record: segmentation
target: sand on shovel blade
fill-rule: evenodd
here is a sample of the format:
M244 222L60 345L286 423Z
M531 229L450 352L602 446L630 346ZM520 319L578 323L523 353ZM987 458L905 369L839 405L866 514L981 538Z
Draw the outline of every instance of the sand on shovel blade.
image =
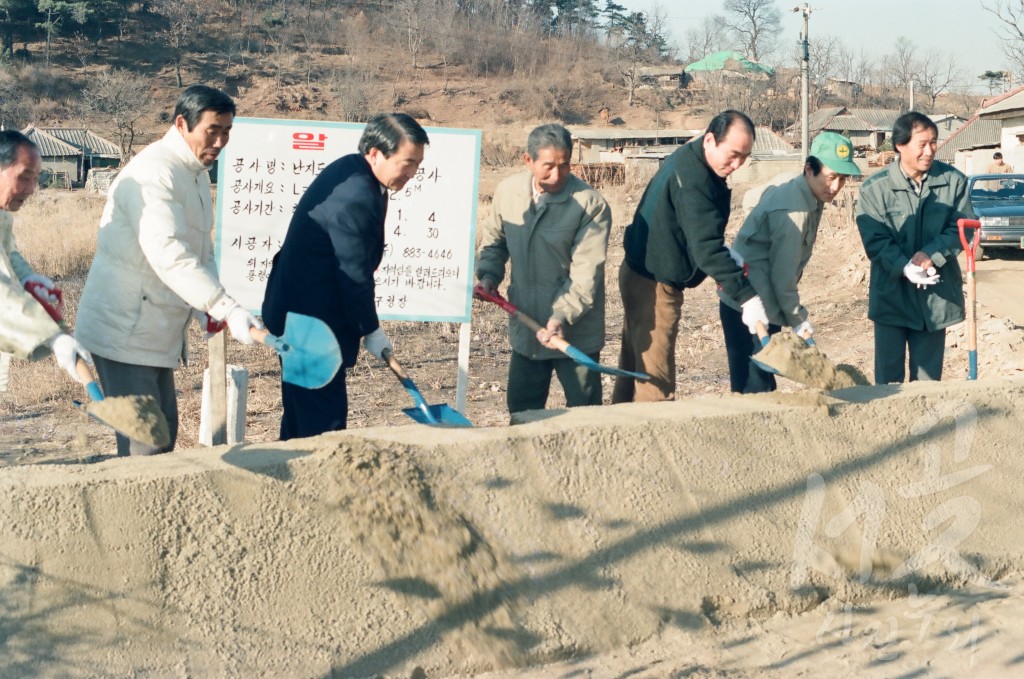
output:
M152 396L133 395L120 397L108 397L98 401L92 401L85 405L85 411L130 439L159 447L166 447L170 442L169 428L165 417Z
M815 345L810 346L802 339L790 332L786 331L772 335L770 342L753 356L758 361L777 370L782 376L810 387L828 391L867 384L866 378L855 367L847 365L835 366Z

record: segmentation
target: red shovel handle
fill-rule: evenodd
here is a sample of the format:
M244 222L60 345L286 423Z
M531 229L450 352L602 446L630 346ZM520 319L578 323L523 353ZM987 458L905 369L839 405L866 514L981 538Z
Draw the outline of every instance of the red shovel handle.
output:
M962 218L957 220L960 241L967 257L968 268L968 272L974 272L977 251L980 239L980 235L978 231L981 225L979 220ZM966 229L974 229L972 240L968 241Z
M513 315L518 312L518 308L506 299L496 290L489 292L478 283L474 288L474 294L480 298L496 304L508 313Z
M527 327L536 333L542 329L539 323L532 318L521 311L513 304L496 291L488 292L478 284L474 289L474 293L482 299L496 304L508 313L517 319ZM559 340L565 341L554 335L550 341L557 346L555 347L561 349Z

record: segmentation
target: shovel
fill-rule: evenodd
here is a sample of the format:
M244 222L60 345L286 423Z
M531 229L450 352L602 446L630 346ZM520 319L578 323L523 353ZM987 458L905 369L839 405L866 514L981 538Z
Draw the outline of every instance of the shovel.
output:
M460 413L446 404L440 404L428 405L421 393L411 378L399 363L390 350L384 350L383 358L389 367L413 399L416 407L403 409L404 413L421 424L460 427L473 427L472 423Z
M779 375L809 387L826 390L842 388L862 383L863 378L850 367L837 368L816 346L812 339L799 337L776 335L773 340L764 324L759 322L756 326L757 335L762 347L762 351L750 358L757 367L773 375Z
M757 335L762 348L767 347L771 341L771 337L767 329L762 322L756 324ZM778 369L756 358L756 354L750 358L757 367L766 372L773 375L777 375L781 374ZM816 345L813 337L802 338L808 347L812 347Z
M274 349L280 357L282 365L282 380L309 389L318 389L328 384L336 375L342 364L342 355L335 335L324 321L314 317L289 311L286 315L284 333L277 337L264 329L250 327L250 333L254 340Z
M979 220L965 219L958 219L957 223L960 241L965 253L967 265L967 325L969 364L968 380L977 380L977 332L976 309L976 256L980 239L978 230L981 225ZM974 229L973 238L969 244L966 233L966 229Z
M133 396L105 398L88 365L82 358L77 358L76 371L86 391L91 403L73 402L76 407L81 407L89 415L98 421L130 439L161 448L168 446L170 442L169 427L165 417L151 396ZM54 290L54 295L57 299L56 305L49 300L47 289L39 283L31 283L25 288L42 306L64 332L70 332L61 312L62 296L60 290Z
M642 372L634 372L603 365L593 360L582 351L570 344L562 337L555 335L550 338L549 343L572 359L577 363L597 372L632 378L645 382L650 381L650 375ZM532 318L520 310L496 291L489 293L478 284L474 289L474 294L485 300L494 303L535 333L543 328Z

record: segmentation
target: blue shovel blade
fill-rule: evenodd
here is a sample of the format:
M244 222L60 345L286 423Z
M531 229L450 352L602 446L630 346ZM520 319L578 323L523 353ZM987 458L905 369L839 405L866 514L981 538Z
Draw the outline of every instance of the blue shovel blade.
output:
M446 404L428 405L418 388L410 377L401 378L402 385L413 399L415 407L403 409L403 412L421 424L472 427L471 422L457 411Z
M432 425L434 424L461 427L473 427L472 423L464 416L453 408L446 404L435 404L426 406L435 421L431 422L421 408L416 407L403 409L403 412L413 419L418 423Z
M286 317L284 333L272 344L281 356L282 364L282 380L309 389L321 388L330 382L340 369L342 362L342 355L336 338L328 325L321 320L307 315L289 312Z

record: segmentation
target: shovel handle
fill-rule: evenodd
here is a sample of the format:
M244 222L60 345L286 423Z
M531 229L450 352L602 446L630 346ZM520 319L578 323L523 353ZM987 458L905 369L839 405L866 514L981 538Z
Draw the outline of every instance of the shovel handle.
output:
M960 241L966 255L968 267L968 272L972 273L976 271L975 262L980 239L979 236L979 230L981 226L980 220L962 218L957 220L957 224ZM966 229L973 229L974 231L972 239L969 243L966 234Z
M382 353L382 357L386 364L397 377L404 382L407 380L412 381L408 374L395 357L392 351L388 349L384 349Z
M408 374L394 356L392 351L388 349L384 349L382 353L382 358L387 364L389 368L396 376L413 399L416 408L422 412L427 423L432 424L439 424L438 420L430 410L429 406L416 385Z
M60 308L63 303L61 290L54 288L53 292L58 300L58 308L45 300L46 288L38 283L26 283L26 289L46 311L51 318L55 321L63 332L70 333L70 329L64 320ZM79 380L84 386L91 401L100 401L104 398L102 392L85 360L78 356L75 367Z
M767 345L770 340L770 335L766 326L761 321L757 321L755 325L756 333L762 347Z
M84 386L91 401L101 401L104 397L88 365L80 356L76 362L76 371L81 382Z
M496 291L492 292L488 292L478 284L474 289L474 293L481 298L496 304L533 332L536 333L544 329L537 321L520 310ZM548 343L558 350L564 353L567 347L571 346L562 336L552 335Z
M258 328L250 325L249 331L251 336L255 341L272 348L280 354L290 351L290 345L282 340L277 336L272 334L264 328Z

